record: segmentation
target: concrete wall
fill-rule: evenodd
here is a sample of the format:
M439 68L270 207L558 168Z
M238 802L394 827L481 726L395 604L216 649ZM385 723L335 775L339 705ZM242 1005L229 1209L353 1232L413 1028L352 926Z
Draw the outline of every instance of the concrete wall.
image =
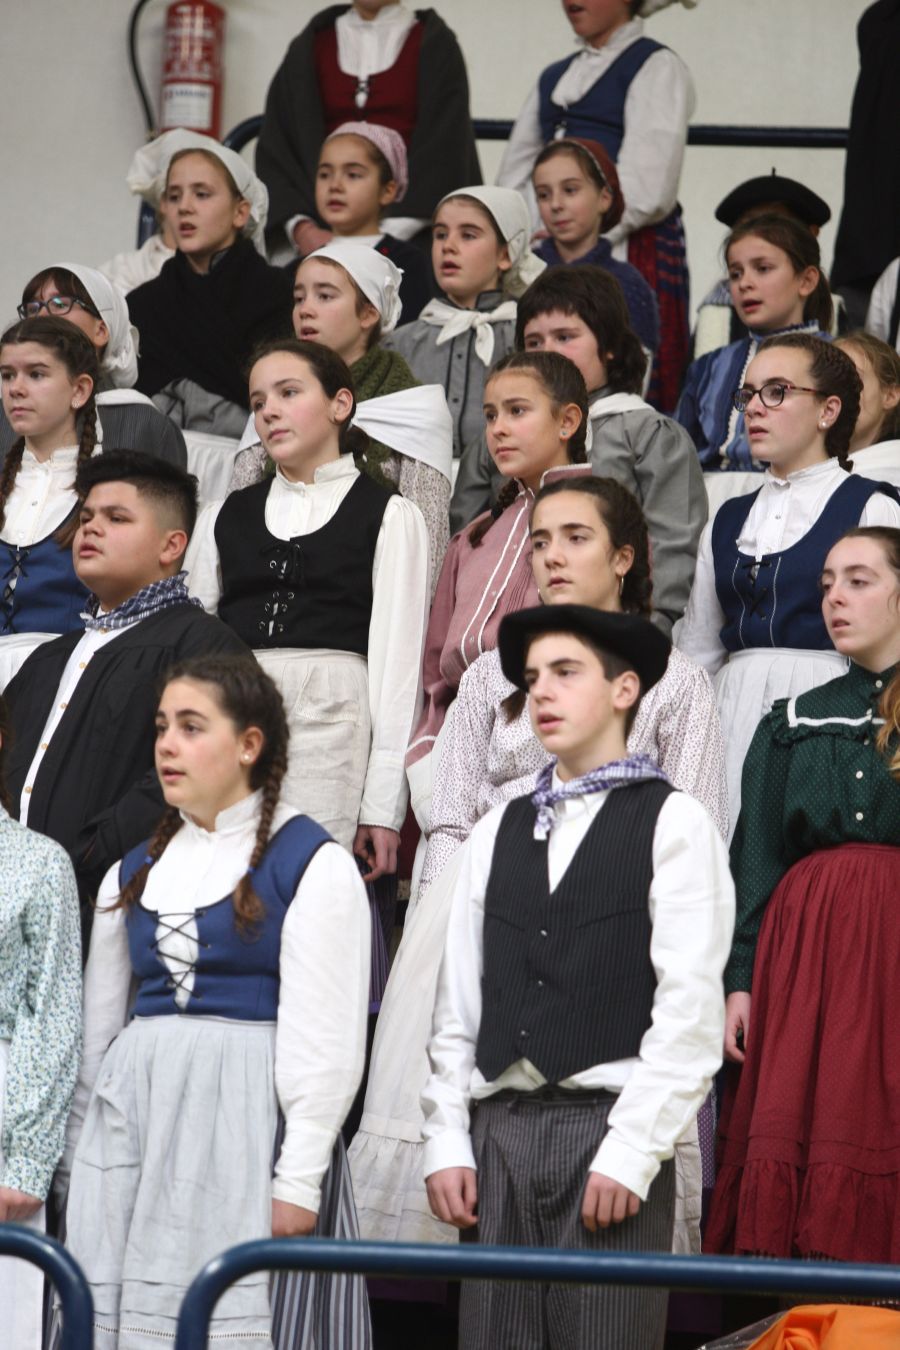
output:
M67 259L92 264L133 245L137 210L123 183L130 156L145 134L126 59L128 0L30 0L26 6L4 0L0 52L0 87L3 91L3 134L0 140L0 321L11 317L24 280L43 265ZM677 4L648 21L648 32L678 50L693 71L698 97L694 121L706 123L846 126L857 69L855 26L868 0L702 0L694 11ZM571 31L557 0L436 0L437 7L456 31L467 57L476 116L513 118L542 65L571 49ZM688 152L682 183L694 296L699 297L718 273L717 252L724 232L711 216L715 204L737 180L772 169L803 179L840 212L843 152L693 149ZM226 128L262 109L267 84L288 42L320 6L319 0L224 0L228 15L224 120ZM142 16L140 48L144 73L153 96L157 97L165 0L151 0ZM492 176L499 158L499 145L482 146L485 176ZM833 248L834 222L821 237L826 264Z

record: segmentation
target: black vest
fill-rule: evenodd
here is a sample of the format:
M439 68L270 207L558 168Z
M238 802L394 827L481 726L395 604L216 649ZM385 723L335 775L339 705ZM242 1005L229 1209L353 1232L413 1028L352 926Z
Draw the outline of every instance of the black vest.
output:
M485 900L481 1022L476 1052L476 1065L489 1082L521 1058L526 1058L553 1084L598 1064L636 1056L650 1023L657 980L650 958L651 925L648 898L653 875L652 846L658 813L673 787L660 780L648 780L611 791L552 895L548 885L548 842L534 840L535 807L527 796L508 804L498 831Z
M366 656L373 597L372 574L378 535L391 492L361 473L331 519L319 530L284 542L271 534L265 524L265 506L271 483L269 479L227 496L214 526L222 576L222 595L217 614L252 648L292 647L334 649Z

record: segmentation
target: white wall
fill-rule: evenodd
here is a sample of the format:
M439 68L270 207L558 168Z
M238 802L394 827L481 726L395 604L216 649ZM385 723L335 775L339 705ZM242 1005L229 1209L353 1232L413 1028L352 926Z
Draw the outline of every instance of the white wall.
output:
M12 317L24 280L51 260L96 263L133 244L138 211L123 182L132 151L143 139L143 121L125 57L129 0L32 0L20 6L5 0L0 58L0 87L3 91L3 131L0 148L0 322ZM846 126L857 69L855 26L869 0L702 0L695 11L676 5L648 21L648 32L680 52L693 71L699 97L694 121L708 123ZM468 59L474 114L486 117L512 117L543 64L571 50L571 31L557 0L434 0L455 30ZM711 215L716 203L738 180L772 169L802 179L830 202L837 218L842 194L843 152L689 149L682 183L695 299L719 273L716 254L724 232ZM224 123L226 128L262 109L266 86L287 44L325 0L224 0L228 13ZM150 0L141 18L141 58L152 97L157 97L165 0ZM495 170L501 147L482 146L486 177ZM830 262L835 221L822 233L823 257Z

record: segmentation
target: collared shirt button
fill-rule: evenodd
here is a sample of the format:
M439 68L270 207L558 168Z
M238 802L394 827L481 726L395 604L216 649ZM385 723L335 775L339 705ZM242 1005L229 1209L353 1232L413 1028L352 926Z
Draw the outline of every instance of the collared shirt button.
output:
M880 678L875 681L875 689L883 689L883 682Z
M26 786L24 790L26 794L31 794L32 792L32 787L30 786Z
M863 746L868 746L870 743L870 739L869 737L865 737L863 741Z
M857 770L855 776L858 779L862 779L864 776L864 772L861 770Z
M862 821L864 818L864 813L858 810L855 814L855 819L858 821Z
M44 742L40 744L40 749L45 752L49 747L49 742Z
M540 931L540 936L545 939L548 935L548 931L543 927Z
M87 662L80 662L79 665L79 669L85 670Z
M67 702L63 701L65 702L61 702L59 706L60 710L65 710L67 707Z

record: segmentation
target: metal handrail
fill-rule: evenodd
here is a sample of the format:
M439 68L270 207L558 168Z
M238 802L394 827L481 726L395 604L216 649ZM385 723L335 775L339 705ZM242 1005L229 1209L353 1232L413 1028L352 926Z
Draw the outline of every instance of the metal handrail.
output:
M849 133L846 128L710 125L689 126L687 140L688 146L762 148L846 149ZM223 137L223 144L238 152L259 135L263 120L261 113L242 120ZM501 119L473 119L476 140L503 141L508 139L513 125L512 121ZM147 202L141 202L138 227L138 247L156 231L155 211Z
M687 142L689 146L724 147L749 147L839 149L846 148L849 134L847 128L754 126L699 124L688 127ZM223 138L224 144L238 151L259 135L263 120L262 115L254 115L243 120ZM503 141L508 139L513 126L512 121L501 119L473 119L473 127L476 140Z
M62 1334L58 1350L93 1350L93 1300L86 1278L77 1263L61 1244L49 1237L15 1224L0 1224L0 1255L20 1258L40 1267L55 1286L60 1296L62 1319Z
M578 1252L541 1249L463 1245L457 1247L319 1239L267 1239L238 1245L209 1262L192 1282L182 1303L174 1350L205 1350L209 1325L216 1302L228 1286L244 1276L263 1270L324 1271L396 1277L426 1277L444 1280L475 1279L532 1280L544 1282L614 1284L724 1293L813 1295L823 1302L848 1297L862 1299L900 1298L900 1270L897 1266L806 1262L758 1258L607 1252Z

